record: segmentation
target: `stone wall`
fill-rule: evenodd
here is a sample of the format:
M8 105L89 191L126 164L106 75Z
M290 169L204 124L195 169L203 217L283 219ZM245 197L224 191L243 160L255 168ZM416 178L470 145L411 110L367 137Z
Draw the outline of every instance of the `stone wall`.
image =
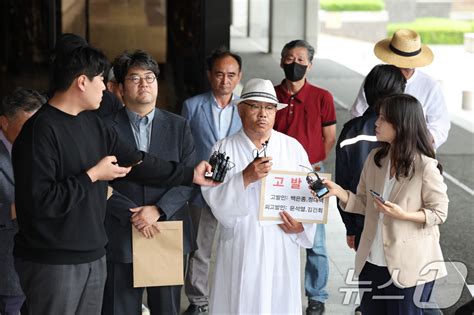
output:
M438 17L449 18L452 4L452 0L416 0L416 17Z
M413 22L416 18L416 0L385 0L385 8L388 13L389 17L389 21L392 23L405 22Z

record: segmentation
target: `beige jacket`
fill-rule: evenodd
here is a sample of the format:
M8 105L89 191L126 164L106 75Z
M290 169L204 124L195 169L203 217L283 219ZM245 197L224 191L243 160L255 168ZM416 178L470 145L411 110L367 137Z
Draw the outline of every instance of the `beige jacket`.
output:
M415 158L415 171L412 178L400 178L395 184L388 200L400 206L403 210L411 212L424 211L427 221L423 224L395 219L385 215L383 221L382 233L384 252L387 266L395 284L400 287L410 287L442 277L447 274L439 242L440 235L438 225L446 221L448 210L448 198L446 192L447 188L443 181L443 177L437 168L437 160L425 156ZM385 157L381 162L381 168L376 166L373 158L375 153L379 149L373 149L369 155L362 171L356 195L350 192L349 199L347 205L341 204L345 211L365 215L364 227L356 256L355 273L359 275L369 255L372 243L375 237L379 215L369 191L371 189L380 193L383 192L389 159Z

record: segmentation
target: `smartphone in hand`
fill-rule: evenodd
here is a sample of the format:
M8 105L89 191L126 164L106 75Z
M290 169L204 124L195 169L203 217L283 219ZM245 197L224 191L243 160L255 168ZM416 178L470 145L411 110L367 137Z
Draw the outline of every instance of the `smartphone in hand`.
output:
M372 190L369 190L371 194L374 198L378 200L382 203L385 203L385 201L382 196L378 193Z

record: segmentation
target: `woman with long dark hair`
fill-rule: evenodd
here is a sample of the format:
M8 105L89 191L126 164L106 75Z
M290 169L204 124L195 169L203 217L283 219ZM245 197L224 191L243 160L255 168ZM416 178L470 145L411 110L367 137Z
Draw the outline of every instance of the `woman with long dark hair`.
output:
M446 271L440 246L438 225L446 220L448 209L448 199L440 165L436 159L420 103L412 96L404 94L395 94L384 99L376 105L377 119L375 124L377 140L385 143L380 147L370 152L361 175L356 194L342 188L333 182L325 180L331 195L337 196L344 211L365 215L364 226L359 247L357 251L355 266L363 296L361 302L361 310L364 315L377 314L423 314L422 302L428 302L435 280L446 275Z
M375 105L380 100L390 95L395 94L403 93L407 82L400 69L392 65L385 64L375 65L369 73L366 78L363 86L365 97L369 106L362 116L354 118L344 124L336 145L335 182L342 187L356 193L361 173L366 160L370 152L381 145L377 140L375 133L375 123L377 119L377 114L375 110ZM341 216L346 228L346 241L349 247L357 250L362 232L364 220L364 216L343 211L339 206Z

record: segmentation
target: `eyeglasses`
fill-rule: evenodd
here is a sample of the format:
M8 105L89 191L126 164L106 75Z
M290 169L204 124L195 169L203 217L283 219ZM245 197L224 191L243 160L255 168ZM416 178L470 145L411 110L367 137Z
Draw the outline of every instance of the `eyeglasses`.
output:
M140 83L142 79L146 81L149 84L153 83L156 79L156 76L151 74L150 74L143 77L138 76L140 75L132 75L126 78L126 80L130 80L131 81L135 84L139 84Z
M254 113L260 112L262 109L266 111L268 113L275 113L277 110L277 105L272 104L264 106L260 105L253 104L243 101L242 103L250 107L250 111Z

